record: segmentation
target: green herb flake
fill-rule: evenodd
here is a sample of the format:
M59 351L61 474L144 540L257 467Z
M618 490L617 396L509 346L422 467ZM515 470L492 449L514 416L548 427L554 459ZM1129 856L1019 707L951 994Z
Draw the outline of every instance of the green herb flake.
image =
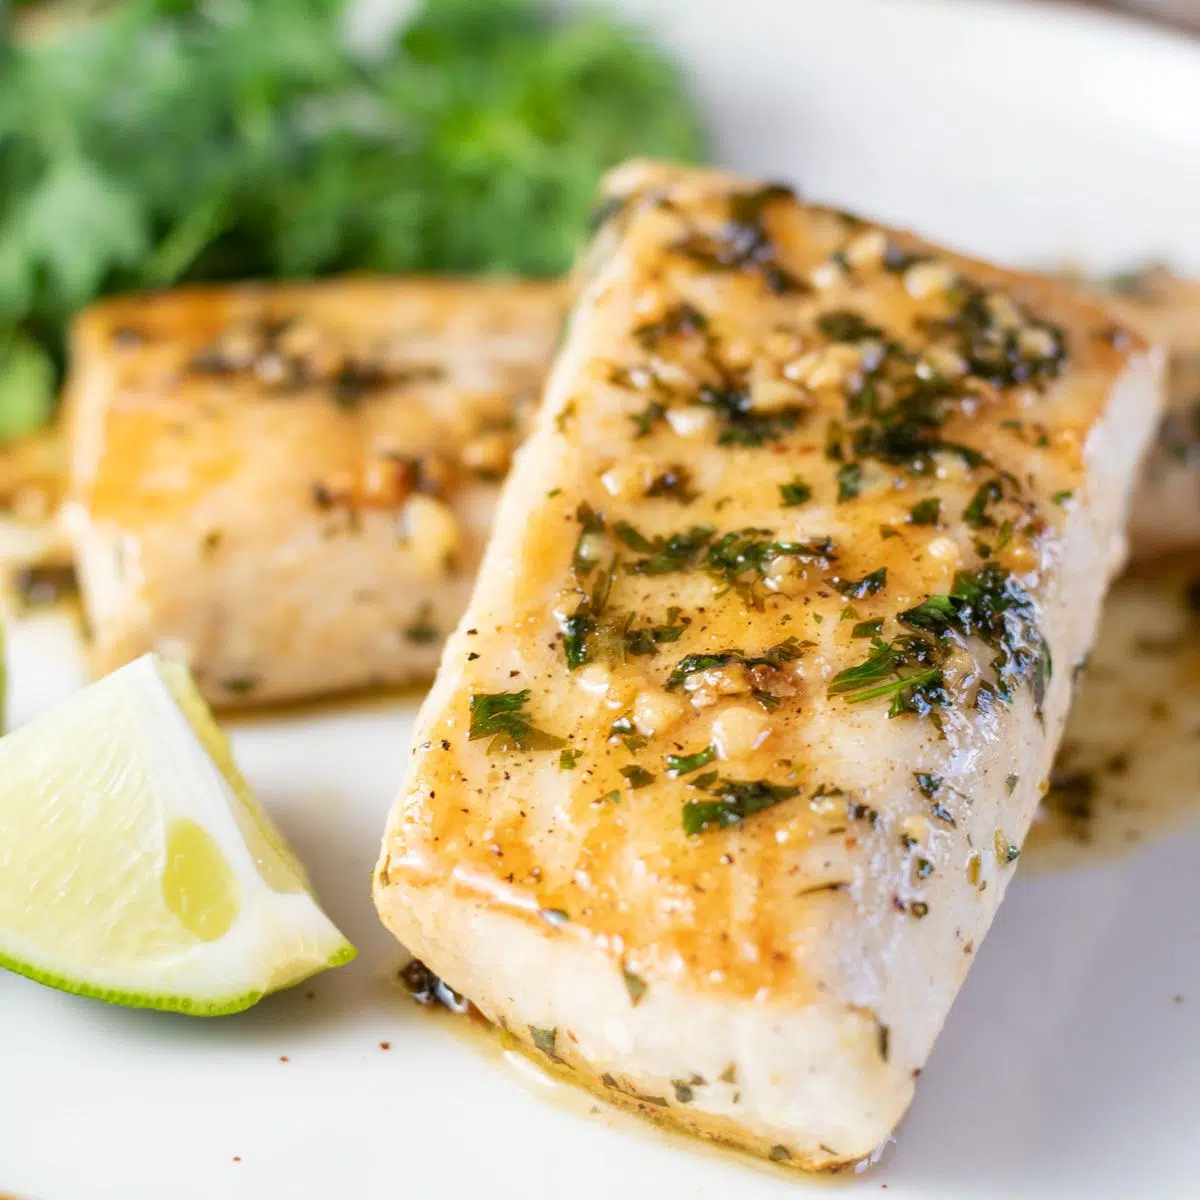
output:
M887 576L887 567L882 567L857 580L838 580L833 584L841 594L851 599L864 599L876 594L886 586Z
M1053 493L1052 501L1056 506L1064 507L1073 498L1074 494L1072 490L1064 490Z
M877 638L873 639L870 652L862 663L842 671L831 682L827 692L832 696L842 696L848 703L856 704L879 698L890 698L889 718L911 713L921 716L929 715L934 708L943 706L949 702L943 686L941 669L933 665L929 645L923 639L900 637L889 643Z
M857 462L850 462L843 465L837 472L838 496L838 502L842 503L857 497L861 493L862 481L862 466Z
M858 622L851 630L851 637L857 639L868 637L876 637L881 631L884 623L883 619L875 619Z
M646 498L668 498L684 505L690 504L699 494L694 490L691 472L687 467L680 464L671 464L664 468L650 483L643 493Z
M689 774L713 762L716 757L716 748L711 745L702 750L690 755L676 755L670 754L666 756L667 770L668 777L676 778Z
M787 1147L781 1144L777 1144L772 1146L769 1152L769 1159L773 1162L780 1163L790 1161L792 1156Z
M565 770L570 770L574 769L578 762L580 757L579 752L573 749L565 749L560 753L559 764L560 769Z
M628 782L633 789L637 790L652 784L656 778L655 774L638 765L634 764L622 767L619 772Z
M849 310L836 310L822 313L817 320L818 329L829 339L836 342L854 342L882 337L884 332L877 326L870 323L859 313Z
M598 797L594 803L598 805L613 804L620 803L621 794L619 790L614 789Z
M715 534L715 529L708 526L697 526L665 536L648 537L627 522L621 522L613 528L616 535L628 548L646 556L634 562L629 569L634 574L657 576L686 570L694 565Z
M749 670L759 667L777 669L800 658L811 643L803 642L793 636L764 650L758 656L747 656L740 650L733 649L719 652L690 654L681 659L666 680L665 687L669 692L683 685L689 676L705 671L732 665L740 665Z
M993 479L982 483L961 515L965 523L975 529L994 527L995 522L988 513L989 507L1003 499L1003 487L999 480Z
M547 1028L528 1025L529 1032L534 1045L539 1051L554 1061L561 1061L556 1051L557 1035L557 1028Z
M808 484L799 479L795 479L791 482L779 485L782 503L784 507L796 507L807 503L812 497L812 489Z
M603 533L607 527L604 517L593 509L588 503L582 502L577 508L576 519L580 527L580 531L572 557L572 568L576 576L581 580L585 580L598 563L599 559L593 556L588 535Z
M672 1085L677 1103L684 1105L692 1103L694 1099L694 1092L693 1087L690 1081L682 1080L672 1080Z
M1036 621L1037 609L1033 600L1012 574L993 563L975 571L956 574L950 593L933 595L913 608L898 614L899 622L927 637L931 653L940 652L947 634L976 637L997 652L990 664L996 682L980 689L980 696L1010 701L1014 683L1026 680L1031 686L1037 714L1040 718L1045 691L1052 671L1051 655Z
M994 835L994 848L997 861L1003 865L1011 864L1019 857L1021 852L1019 846L1009 841L1000 829L996 829Z
M939 523L941 502L939 497L926 497L913 506L909 514L909 520L911 524L925 526L935 526Z
M1019 776L1015 774L1011 774L1006 777L1005 784L1007 792L1010 794L1014 791L1019 781Z
M490 694L476 692L470 696L470 717L469 740L491 739L487 748L489 754L547 750L563 747L565 740L536 729L525 711L531 692L527 689L519 692Z
M644 409L628 415L635 425L634 439L638 440L648 437L657 424L666 420L667 409L660 401L649 401Z
M914 772L913 777L921 794L928 799L932 799L940 793L944 782L943 777L927 772Z
M800 794L800 788L772 784L764 780L744 781L715 778L708 783L703 775L691 785L717 798L703 801L689 801L683 806L682 823L684 832L689 835L696 835L711 829L727 828L739 824L748 817Z
M647 992L648 986L644 980L625 965L622 969L623 980L630 1000L631 1006L636 1008Z

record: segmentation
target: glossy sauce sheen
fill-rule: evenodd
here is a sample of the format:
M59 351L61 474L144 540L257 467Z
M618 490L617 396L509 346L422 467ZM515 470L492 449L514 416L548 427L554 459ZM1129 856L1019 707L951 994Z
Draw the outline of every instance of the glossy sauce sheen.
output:
M1101 596L1122 555L1121 525L1139 454L1158 418L1158 359L1103 311L1043 279L1006 273L842 214L801 205L785 190L713 173L634 165L613 176L608 217L579 273L579 299L532 438L518 455L471 607L452 639L418 725L412 765L386 835L375 887L382 917L408 947L481 1010L580 1081L646 1116L808 1168L836 1167L871 1153L895 1124L1005 886L1047 777L1069 699L1071 668L1090 647Z
M1136 567L1116 583L1106 602L1098 638L1079 683L1045 801L1033 825L1022 856L1022 872L1084 866L1126 854L1200 820L1200 557L1194 553Z
M310 285L209 287L108 301L86 312L74 330L67 407L71 474L65 511L93 637L92 666L99 675L152 648L186 659L209 700L222 705L258 703L370 685L395 684L430 676L446 633L463 611L489 528L498 487L546 369L562 315L558 285L508 282L357 279Z

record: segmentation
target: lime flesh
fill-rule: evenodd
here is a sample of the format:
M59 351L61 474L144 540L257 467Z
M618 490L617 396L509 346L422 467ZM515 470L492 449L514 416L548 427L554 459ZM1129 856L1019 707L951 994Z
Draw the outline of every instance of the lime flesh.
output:
M0 965L50 986L124 1005L209 1015L237 1012L266 995L354 957L354 949L318 907L302 868L257 803L233 761L228 745L184 668L148 655L119 670L0 740Z

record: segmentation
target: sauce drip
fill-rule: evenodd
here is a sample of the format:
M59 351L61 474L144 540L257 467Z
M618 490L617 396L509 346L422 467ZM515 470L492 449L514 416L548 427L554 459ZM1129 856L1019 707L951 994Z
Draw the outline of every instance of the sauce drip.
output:
M1200 556L1185 556L1135 568L1117 583L1107 600L1096 647L1082 676L1045 800L1023 848L1022 871L1071 868L1121 855L1192 824L1200 824Z

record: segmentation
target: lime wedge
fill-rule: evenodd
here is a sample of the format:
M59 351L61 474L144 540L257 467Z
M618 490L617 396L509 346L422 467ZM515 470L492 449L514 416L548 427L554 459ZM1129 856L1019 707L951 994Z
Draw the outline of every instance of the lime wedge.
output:
M0 965L56 988L117 1003L208 1016L239 1012L266 995L354 957L354 949L318 907L302 868L257 803L233 761L229 748L185 668L148 654L75 695L62 704L0 740Z

